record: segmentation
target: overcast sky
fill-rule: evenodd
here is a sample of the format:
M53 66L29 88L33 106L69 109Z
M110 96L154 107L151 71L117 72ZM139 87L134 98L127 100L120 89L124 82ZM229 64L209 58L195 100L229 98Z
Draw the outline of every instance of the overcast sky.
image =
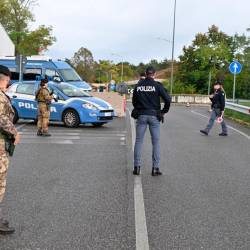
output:
M171 58L171 44L167 42L157 39L159 37L171 40L172 36L174 0L66 0L39 0L39 5L34 8L36 21L34 28L40 24L52 25L57 41L46 54L50 55L54 58L71 58L76 51L82 46L87 48L92 51L95 60L104 59L112 60L116 62L122 60L117 56L113 56L112 53L120 54L125 60L135 64L142 62L147 62L151 59L158 59ZM246 28L250 26L250 0L177 0L176 25L176 40L175 59L181 54L184 45L189 45L197 32L206 32L209 26L215 24L223 31L229 34L240 33L245 33Z

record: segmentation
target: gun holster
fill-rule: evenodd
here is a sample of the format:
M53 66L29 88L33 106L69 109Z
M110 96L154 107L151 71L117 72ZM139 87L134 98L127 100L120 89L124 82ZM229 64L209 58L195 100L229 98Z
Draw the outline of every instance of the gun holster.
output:
M15 147L14 143L15 139L13 138L11 139L5 139L5 149L7 153L8 151L8 153L10 157L14 155Z
M5 132L0 131L1 138L3 138L5 142L5 151L10 155L8 156L13 156L15 148L15 143L14 145L15 140L14 136L10 134L6 134Z

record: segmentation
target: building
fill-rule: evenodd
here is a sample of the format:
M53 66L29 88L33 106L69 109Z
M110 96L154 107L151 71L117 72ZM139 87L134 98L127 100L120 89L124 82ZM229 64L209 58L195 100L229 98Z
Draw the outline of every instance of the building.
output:
M13 43L9 37L3 26L2 26L0 22L0 56L14 56L15 54L15 47Z

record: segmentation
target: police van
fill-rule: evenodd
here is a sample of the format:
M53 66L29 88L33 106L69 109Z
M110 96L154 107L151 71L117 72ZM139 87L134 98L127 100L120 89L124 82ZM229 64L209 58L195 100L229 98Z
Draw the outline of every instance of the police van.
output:
M48 86L51 93L53 92L54 99L50 106L51 115L49 120L63 122L68 127L77 127L81 124L91 124L97 127L112 121L115 115L114 110L110 104L101 99L94 97L78 88L67 83L61 82L62 83L49 82ZM38 108L37 102L35 99L35 94L39 87L40 82L31 82L27 81L20 83L13 83L8 89L7 94L11 99L13 108L15 112L14 122L16 123L19 119L37 120L38 116Z
M81 79L81 78L71 66L67 62L59 60L53 60L47 56L31 56L27 58L27 62L25 65L23 75L23 81L35 81L46 77L50 80L57 82L66 82L85 91L91 91L92 87L86 82ZM12 74L11 84L19 80L19 71L16 64L16 57L0 57L0 65L4 65L4 66L8 67Z

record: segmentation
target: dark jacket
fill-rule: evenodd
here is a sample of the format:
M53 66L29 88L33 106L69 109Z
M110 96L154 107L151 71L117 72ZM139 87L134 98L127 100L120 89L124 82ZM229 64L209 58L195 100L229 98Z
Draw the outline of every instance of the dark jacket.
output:
M220 109L220 111L224 111L225 107L225 94L223 90L221 89L219 89L215 91L213 98L210 98L210 99L212 103L211 107L213 108L211 109Z
M171 101L171 97L163 87L162 85L157 82L152 78L147 78L139 81L136 85L134 89L132 101L134 108L138 110L139 115L152 115L157 116L157 113L161 112L166 114L169 110ZM160 98L162 98L164 102L164 107L161 111L161 105Z

